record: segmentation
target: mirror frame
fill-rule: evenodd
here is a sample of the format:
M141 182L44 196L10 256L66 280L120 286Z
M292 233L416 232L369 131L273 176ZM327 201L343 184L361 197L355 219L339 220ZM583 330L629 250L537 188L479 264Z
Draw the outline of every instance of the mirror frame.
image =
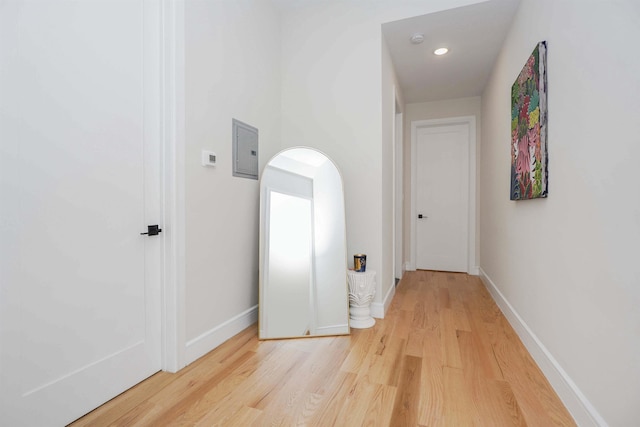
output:
M263 340L299 338L345 335L350 335L349 296L349 291L347 277L348 263L347 258L346 229L346 217L344 197L344 181L342 173L335 162L322 151L312 147L304 146L294 146L283 149L270 158L262 170L259 187L260 195L259 251L259 293L258 316L258 339ZM265 174L273 160L288 151L296 149L306 149L322 155L330 162L337 173L340 181L340 189L342 196L342 212L339 220L342 225L343 231L339 246L343 254L340 269L344 278L344 307L346 331L342 332L333 332L325 334L281 336L264 336L262 326L265 307L265 280L268 258L266 251L269 245L268 236L267 213L266 211L269 207L267 191L273 191L287 193L286 191L280 191L272 187L268 187L264 180ZM315 242L312 251L311 274L312 286L316 286L316 265ZM315 208L312 197L312 222ZM311 235L316 235L314 230ZM298 175L307 179L304 175Z

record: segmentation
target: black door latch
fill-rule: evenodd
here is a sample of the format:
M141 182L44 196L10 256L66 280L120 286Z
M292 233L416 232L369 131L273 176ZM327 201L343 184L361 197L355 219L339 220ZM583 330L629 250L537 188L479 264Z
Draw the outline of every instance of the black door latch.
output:
M148 225L148 232L144 233L139 233L142 235L147 235L152 236L157 235L163 230L161 229L160 229L158 225Z

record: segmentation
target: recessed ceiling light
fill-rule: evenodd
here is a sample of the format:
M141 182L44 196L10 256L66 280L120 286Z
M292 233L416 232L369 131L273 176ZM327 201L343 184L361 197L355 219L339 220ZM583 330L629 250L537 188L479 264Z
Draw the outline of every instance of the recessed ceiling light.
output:
M424 40L424 34L420 33L415 33L410 39L411 43L414 44L419 44L423 42Z
M434 51L434 54L440 56L446 54L448 52L448 48L441 47L443 48L439 48Z

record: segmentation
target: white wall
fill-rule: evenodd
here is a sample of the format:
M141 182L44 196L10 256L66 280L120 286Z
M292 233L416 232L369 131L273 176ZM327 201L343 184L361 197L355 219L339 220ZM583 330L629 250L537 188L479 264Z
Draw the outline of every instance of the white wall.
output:
M378 271L376 295L373 303L379 305L393 282L392 250L393 246L391 218L393 206L391 198L392 157L387 142L392 141L393 104L383 103L380 94L383 83L382 68L382 43L381 24L387 22L478 2L443 0L426 2L396 1L367 2L325 0L310 2L300 2L284 12L282 18L282 146L308 145L320 149L336 162L344 177L347 221L347 251L350 267L354 253L367 253L368 268ZM386 123L383 136L383 116Z
M410 103L405 105L404 120L403 143L404 163L403 167L404 175L404 199L403 238L405 262L412 262L415 266L415 260L410 260L411 254L411 238L410 234L411 222L411 197L412 193L411 182L411 123L415 121L439 119L454 117L472 116L476 117L476 153L480 152L479 148L481 144L481 97L470 97L449 100L418 103ZM476 263L479 263L479 231L476 231ZM476 197L477 203L476 210L479 206L479 197ZM476 230L478 230L479 218L476 222ZM477 154L477 164L480 158Z
M640 138L637 127L640 110L640 57L634 53L640 36L640 4L635 0L602 1L566 0L523 0L510 32L482 98L483 126L481 160L481 267L489 284L499 291L530 332L530 337L556 366L570 392L563 391L561 382L546 373L577 420L583 425L605 422L613 426L639 425L640 417L640 264L640 204L637 161L640 156ZM549 195L547 199L513 202L509 200L510 148L510 88L536 43L545 39L548 45Z
M257 319L258 285L258 245L259 181L232 176L232 117L258 128L260 169L278 149L280 138L280 38L278 13L268 2L257 0L221 1L187 0L185 6L185 53L186 201L186 321L187 361L193 360L229 337L220 333L219 327L230 327L228 322L245 315L235 329ZM218 165L214 168L201 167L199 154L203 148L217 153Z

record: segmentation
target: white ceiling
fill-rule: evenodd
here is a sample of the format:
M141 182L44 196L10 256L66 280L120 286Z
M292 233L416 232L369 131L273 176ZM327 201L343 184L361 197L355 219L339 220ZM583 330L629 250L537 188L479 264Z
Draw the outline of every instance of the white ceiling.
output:
M510 26L520 0L490 0L485 2L383 24L382 31L388 45L405 102L410 103L432 101L481 95ZM424 34L425 41L421 44L415 45L410 42L410 37L416 33ZM437 56L432 53L437 47L447 47L450 52L443 56Z

